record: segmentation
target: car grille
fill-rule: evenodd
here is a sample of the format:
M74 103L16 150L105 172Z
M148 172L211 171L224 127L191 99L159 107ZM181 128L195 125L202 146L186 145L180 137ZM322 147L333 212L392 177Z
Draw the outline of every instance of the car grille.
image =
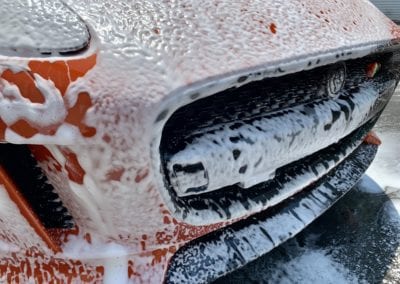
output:
M72 217L64 206L58 195L48 180L32 155L27 145L0 144L0 164L6 171L15 184L26 203L41 223L47 229L61 229L72 228L74 224Z
M342 62L276 78L269 78L246 84L237 88L232 88L196 101L182 107L172 114L164 127L160 147L160 152L165 183L177 211L193 222L197 223L210 218L224 220L236 217L265 206L271 196L275 194L281 201L306 185L311 180L315 180L322 175L317 169L323 166L325 173L348 155L360 144L365 131L373 126L366 122L373 122L390 98L397 84L399 77L395 61L398 56L390 52L372 55L364 58ZM308 171L312 176L303 177L301 183L297 178L295 183L288 175L297 176ZM286 194L275 193L290 183L292 188ZM357 142L347 143L349 137L358 137ZM362 127L365 123L371 126L366 128ZM340 155L333 153L338 150Z

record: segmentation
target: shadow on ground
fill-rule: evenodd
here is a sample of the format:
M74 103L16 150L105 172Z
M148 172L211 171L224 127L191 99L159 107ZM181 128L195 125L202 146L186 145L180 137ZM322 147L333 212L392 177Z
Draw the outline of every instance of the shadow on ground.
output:
M386 188L385 192L369 177L365 176L356 187L299 235L278 247L265 256L251 263L245 267L215 282L216 283L356 283L400 283L400 214L400 189Z

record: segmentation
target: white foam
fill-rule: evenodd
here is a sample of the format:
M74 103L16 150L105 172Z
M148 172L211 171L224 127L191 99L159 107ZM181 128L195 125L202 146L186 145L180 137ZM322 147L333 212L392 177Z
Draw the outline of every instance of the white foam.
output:
M0 93L1 102L0 107L0 117L6 124L10 125L21 119L25 119L39 126L44 127L62 122L66 116L66 112L63 99L59 90L57 89L52 81L46 80L37 74L34 74L36 85L38 89L44 97L45 101L44 103L34 103L21 95L19 88L15 85L9 83L5 80L1 79L3 87Z
M36 247L40 248L47 253L51 253L47 246L38 235L22 214L20 210L10 197L4 185L0 184L0 231L1 235L0 248L0 252L5 253L23 251L29 248Z
M37 50L50 51L57 49L66 50L83 47L89 38L88 30L83 22L69 9L63 5L61 1L55 0L2 0L0 7L0 14L2 15L0 19L0 54L6 54L22 56L33 55L41 55Z
M168 164L169 172L174 173L174 165L190 165L201 163L207 172L208 184L206 191L211 191L239 183L246 189L258 183L274 177L276 169L316 152L334 143L354 130L364 121L378 97L378 92L372 87L364 85L359 94L355 95L353 102L356 107L350 114L351 119L346 119L344 113L340 111L340 104L346 105L346 101L329 101L316 105L310 110L301 106L291 108L292 112L275 118L263 118L252 124L242 126L235 130L228 128L234 123L228 123L223 126L224 130L217 130L210 134L205 134L201 137L196 139L184 149L172 156ZM193 179L193 174L177 176L173 174L169 178L180 196L189 194L186 189L199 187L198 179ZM237 143L230 142L229 137L244 137L252 142L241 141ZM234 160L232 156L233 149L239 149L240 156ZM333 110L342 113L336 121L333 117ZM246 172L238 175L239 170L245 164ZM332 124L329 132L325 128L327 124ZM256 126L260 127L262 130L257 129Z

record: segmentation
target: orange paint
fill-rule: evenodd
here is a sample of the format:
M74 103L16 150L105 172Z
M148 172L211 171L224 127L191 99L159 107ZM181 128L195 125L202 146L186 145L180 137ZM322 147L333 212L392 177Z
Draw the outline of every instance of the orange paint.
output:
M134 263L132 260L129 260L128 263L128 277L130 278L135 277L139 277L142 275L136 271Z
M55 243L60 246L64 243L68 241L68 237L72 235L76 235L75 236L79 234L79 228L77 227L73 227L75 228L67 229L51 228L46 230L47 232Z
M27 121L20 119L22 120L18 120L17 122L10 126L10 129L17 133L26 138L30 138L39 133L39 131L35 128L30 125Z
M5 137L5 133L7 126L0 118L0 141L4 141Z
M138 171L136 176L135 178L135 182L138 183L139 183L148 176L149 172L149 169L147 168L143 168L145 169L142 169Z
M19 209L21 213L34 230L39 237L44 241L49 248L55 252L60 252L61 250L59 246L53 241L51 237L46 230L23 196L18 188L14 183L5 170L1 165L0 168L0 184L3 184L10 198L15 204Z
M104 142L109 143L110 143L112 139L111 138L108 134L104 134L102 138Z
M144 251L146 251L146 242L142 240L143 241L140 241L141 250Z
M172 255L173 254L177 251L177 247L175 246L171 246L169 247L169 251Z
M375 132L372 131L367 134L367 135L364 139L364 143L370 144L372 145L376 145L378 146L382 144L381 140L379 138Z
M36 160L40 163L44 162L48 162L52 164L52 169L56 170L57 172L61 172L62 167L50 152L45 146L37 145L30 145L29 147Z
M171 222L168 216L164 216L163 221L164 224L170 224Z
M277 32L277 27L275 23L271 23L269 27L271 32L274 34L278 33Z
M120 181L122 176L125 171L125 169L123 168L115 168L107 172L106 177L107 180L110 181Z
M87 232L84 236L84 238L88 243L89 244L93 243L92 242L91 235L88 233Z
M91 137L95 135L96 133L96 129L92 127L85 125L83 121L86 114L86 113L91 106L92 108L92 104L90 96L87 92L83 92L78 95L78 98L75 105L69 109L68 115L67 116L65 120L65 122L69 123L78 127L82 135L86 137Z
M35 74L35 73L39 75L45 79L50 80L54 83L55 87L59 90L62 95L64 95L70 83L68 76L69 74L67 65L65 61L45 62L47 61L31 61L28 65L32 73Z
M79 184L83 184L83 180L86 173L80 165L77 157L76 154L67 148L63 147L60 147L61 152L62 152L66 159L65 168L68 174L68 177L70 180Z
M61 123L53 125L50 125L46 127L40 127L33 123L31 123L23 119L21 119L16 122L9 127L11 129L15 132L20 134L21 136L26 138L30 138L39 133L41 134L48 135L54 135L61 124Z
M84 76L88 71L94 67L96 63L97 55L94 54L86 58L67 60L53 61L55 62L33 60L28 63L28 70L15 72L10 69L6 70L0 74L0 78L13 85L17 86L22 96L34 103L44 103L45 99L41 92L37 87L35 80L35 74L54 83L54 85L60 92L63 97L70 85L79 78ZM91 97L87 92L83 92L78 95L77 103L73 106L65 106L67 113L66 122L78 127L81 133L85 137L93 137L96 133L96 129L88 126L83 122L85 116L89 108L92 107ZM30 138L39 133L46 135L54 135L63 122L63 120L56 124L45 127L39 126L32 122L22 119L11 125L6 125L0 118L0 139L4 140L4 133L8 127L15 132L25 138Z
M151 265L154 266L159 263L162 263L163 259L166 258L168 253L169 253L169 249L167 248L162 248L164 249L159 249L152 251L153 261L152 259Z
M45 103L44 98L40 91L37 88L33 77L31 73L25 72L20 72L14 73L10 70L5 70L1 75L1 77L10 83L18 86L19 89L22 96L28 99L32 102L37 103Z
M171 244L174 237L173 235L167 233L167 232L161 231L163 232L157 232L155 236L158 245L166 245Z
M97 58L97 54L94 54L89 57L84 59L84 60L79 59L67 61L67 65L69 66L69 74L71 78L72 82L81 77L82 77L90 70L96 65Z
M41 61L31 61L28 65L32 73L35 73L46 79L53 81L57 89L64 95L70 83L75 81L79 78L84 76L87 72L95 66L96 62L96 54L94 54L89 57L82 59L78 59L66 61L57 61L53 62Z
M195 226L184 223L178 223L174 231L174 235L178 243L191 241L192 240L211 232L223 227L227 225L226 223L219 223L207 226Z
M369 64L366 69L366 76L371 79L375 77L376 73L378 72L381 67L381 66L378 62L374 62L374 63Z
M29 278L33 279L35 283L100 283L104 275L104 267L100 266L92 266L79 261L59 259L59 258L45 256L34 249L32 251L28 251L24 254L14 254L6 258L0 259L0 275L4 276L6 275L8 283L26 283Z

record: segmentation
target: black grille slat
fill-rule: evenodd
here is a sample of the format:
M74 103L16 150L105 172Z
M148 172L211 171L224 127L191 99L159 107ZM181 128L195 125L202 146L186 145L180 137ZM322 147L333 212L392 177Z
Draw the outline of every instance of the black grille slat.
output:
M0 144L0 162L16 185L20 192L24 197L45 228L72 228L74 224L71 216L63 205L58 195L54 190L53 186L49 184L47 178L44 174L29 150L28 146L24 145Z

